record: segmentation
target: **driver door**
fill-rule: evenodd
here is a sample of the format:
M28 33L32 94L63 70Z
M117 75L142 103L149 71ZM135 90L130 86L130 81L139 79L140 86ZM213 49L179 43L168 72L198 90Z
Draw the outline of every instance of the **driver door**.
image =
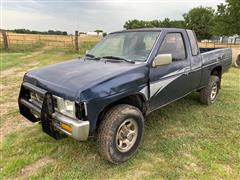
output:
M161 42L157 54L172 54L172 63L170 64L154 67L150 67L150 110L154 110L181 97L185 95L189 92L189 76L188 74L190 70L190 60L187 53L184 40L186 35L185 31L175 31L171 32L168 32L163 35L164 37Z

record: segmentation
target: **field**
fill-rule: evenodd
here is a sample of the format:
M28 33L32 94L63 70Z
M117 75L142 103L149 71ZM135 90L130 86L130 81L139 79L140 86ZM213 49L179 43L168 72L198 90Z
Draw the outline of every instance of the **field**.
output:
M1 109L1 120L0 124L1 140L0 155L1 153L0 168L0 179L35 179L39 178L52 179L144 179L240 179L240 70L236 68L232 68L223 76L222 87L218 101L214 105L208 106L201 105L199 102L199 94L196 92L178 101L152 113L148 116L145 125L144 141L136 156L129 161L121 165L117 166L110 164L99 157L96 150L96 139L94 138L86 142L78 142L70 138L57 141L42 132L41 127L38 123L34 124L30 123L26 119L19 115L17 101L19 90L23 75L26 71L80 56L87 49L94 44L85 43L80 54L62 49L51 49L41 46L31 47L23 52L16 49L7 52L1 51L1 95L0 99Z

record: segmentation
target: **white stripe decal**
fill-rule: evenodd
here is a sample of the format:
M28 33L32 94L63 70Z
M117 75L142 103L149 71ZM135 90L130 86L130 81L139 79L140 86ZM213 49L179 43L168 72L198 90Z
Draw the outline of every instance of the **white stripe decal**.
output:
M147 100L148 100L148 86L145 86L144 88L139 91L144 95Z
M176 75L182 73L183 73L188 69L190 68L184 68L179 70L178 70L165 75L166 76L164 76L160 79L164 78Z
M182 73L184 73L187 69L188 71L190 70L188 66L187 68L180 69L178 70L165 75L158 81L156 81L150 84L150 98L155 95L156 95L162 91L163 89L173 81L182 75ZM143 96L145 96L147 100L148 98L148 90L146 85L144 88L139 91L143 94L145 95Z
M155 82L151 84L150 85L150 97L154 96L155 95L156 95L161 91L168 85L173 81L182 75L180 73L180 75L172 77L167 79L161 80L157 82Z

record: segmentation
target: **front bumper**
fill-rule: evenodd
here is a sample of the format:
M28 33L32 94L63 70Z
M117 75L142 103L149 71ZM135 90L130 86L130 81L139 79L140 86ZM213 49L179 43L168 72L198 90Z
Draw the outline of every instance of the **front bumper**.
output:
M82 141L87 140L89 135L89 125L90 127L89 121L84 121L72 118L64 115L54 110L53 101L53 96L46 91L31 84L26 82L25 81L22 85L20 93L18 102L19 104L20 113L24 116L29 120L33 122L40 121L38 120L42 121L43 130L51 136L52 136L57 139L55 136L57 132L58 131L63 133L77 140ZM34 92L39 94L43 96L44 98L42 105L36 104L30 100L30 92ZM63 128L62 128L61 124L66 124L71 127L71 131L68 131Z
M87 140L89 133L89 121L86 121L76 120L60 114L56 112L52 114L52 118L55 120L54 123L54 127L55 127L65 134L75 139L80 141ZM67 131L63 129L60 125L60 123L62 123L70 125L72 127L72 131L70 132Z

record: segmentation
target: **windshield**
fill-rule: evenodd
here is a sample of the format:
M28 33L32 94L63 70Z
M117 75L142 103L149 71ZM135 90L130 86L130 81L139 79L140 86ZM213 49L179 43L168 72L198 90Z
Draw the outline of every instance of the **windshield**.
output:
M146 61L160 32L121 32L123 33L118 33L110 34L107 36L100 42L91 50L87 53L97 57L112 56L127 59L133 61Z

